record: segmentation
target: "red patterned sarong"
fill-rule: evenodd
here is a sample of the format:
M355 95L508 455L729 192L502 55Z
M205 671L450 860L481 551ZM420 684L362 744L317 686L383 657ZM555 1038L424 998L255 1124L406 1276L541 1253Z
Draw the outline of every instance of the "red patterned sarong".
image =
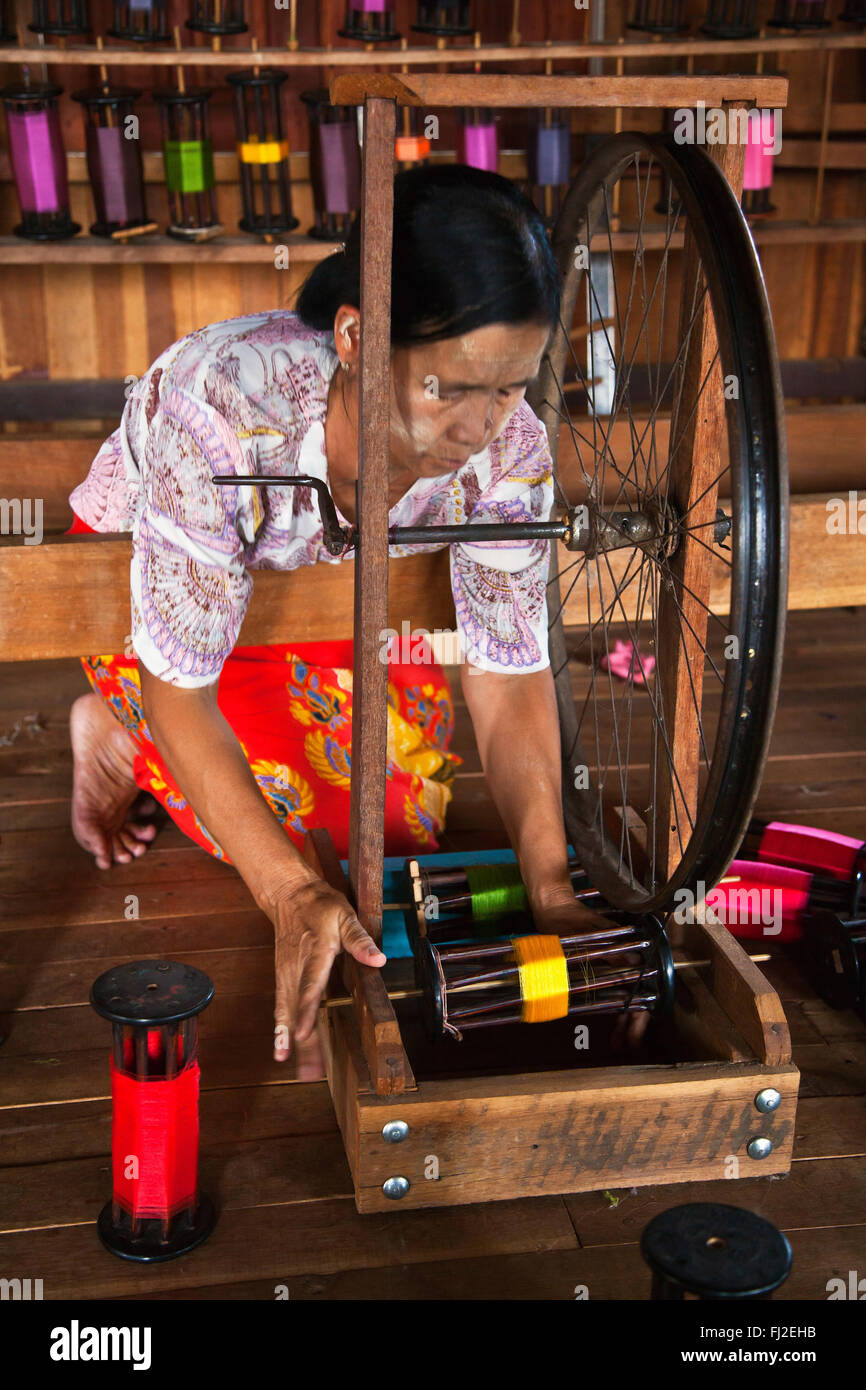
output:
M342 858L348 853L353 641L236 647L221 668L217 703L241 744L259 788L291 839L301 848L307 829L327 827ZM385 824L385 854L402 855L438 850L437 835L443 831L454 768L462 760L448 751L453 729L453 708L449 683L440 665L431 659L422 663L389 662ZM218 858L231 862L181 793L151 739L142 711L137 658L118 655L82 657L82 666L94 690L105 699L137 745L134 773L137 786L152 795L189 837ZM70 534L91 530L77 516Z

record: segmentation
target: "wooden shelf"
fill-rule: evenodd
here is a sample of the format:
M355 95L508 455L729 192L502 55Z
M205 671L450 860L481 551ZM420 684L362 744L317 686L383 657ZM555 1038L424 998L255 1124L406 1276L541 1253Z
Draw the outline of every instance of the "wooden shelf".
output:
M828 33L812 33L805 37L773 33L742 40L718 40L694 37L672 40L624 40L601 43L552 42L517 45L451 46L444 52L429 46L364 49L299 48L293 51L287 47L258 49L240 48L214 50L205 46L176 49L170 46L103 47L85 44L61 49L56 47L0 45L0 63L52 64L76 66L100 65L173 67L182 64L222 67L241 67L252 63L289 68L350 67L408 67L442 62L446 53L449 66L479 62L508 63L575 60L738 55L766 53L809 52L866 47L866 33L836 31Z
M272 263L276 247L280 245L289 247L290 261L314 263L327 257L340 248L341 242L323 241L293 233L278 237L271 243L250 235L226 234L211 242L188 243L163 234L134 238L126 245L83 233L60 242L33 242L14 236L0 237L0 265L51 264L59 271L66 265L191 262L249 263Z
M0 237L0 266L50 264L56 267L105 264L209 262L216 263L272 263L276 245L288 246L290 261L312 264L327 257L340 247L340 242L322 241L295 233L276 238L271 244L249 235L226 234L211 242L186 243L164 235L151 235L122 244L91 236L85 233L61 242L32 242L13 236ZM866 241L866 220L810 224L806 222L760 222L750 225L753 237L757 245L798 245L808 243L861 243ZM648 250L660 250L665 241L664 231L660 228L643 233L643 247ZM634 246L634 235L626 229L610 234L614 250L628 250ZM607 234L593 239L597 250L607 246ZM671 246L675 249L682 247L682 234L671 237Z

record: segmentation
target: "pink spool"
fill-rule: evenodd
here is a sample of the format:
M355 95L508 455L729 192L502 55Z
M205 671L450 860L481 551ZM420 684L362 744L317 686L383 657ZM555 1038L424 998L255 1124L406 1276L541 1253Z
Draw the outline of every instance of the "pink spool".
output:
M473 167L494 172L498 172L498 142L496 126L491 122L475 124L465 123L462 127L462 162Z
M749 116L743 187L745 191L765 190L771 188L773 176L773 155L772 151L775 139L775 117L771 110L749 112Z

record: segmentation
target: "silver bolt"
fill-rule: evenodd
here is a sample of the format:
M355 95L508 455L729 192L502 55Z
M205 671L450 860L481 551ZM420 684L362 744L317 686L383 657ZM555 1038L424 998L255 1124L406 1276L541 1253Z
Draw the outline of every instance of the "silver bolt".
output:
M780 1104L781 1100L781 1095L775 1088L767 1088L760 1091L756 1096L754 1102L756 1107L760 1112L765 1113L771 1112L776 1110Z
M410 1186L409 1180L401 1176L395 1176L386 1180L383 1186L382 1190L385 1196L395 1200L401 1199L408 1193Z
M772 1141L766 1137L758 1137L751 1140L747 1146L747 1152L750 1158L758 1160L766 1157L772 1152L773 1146Z
M406 1139L409 1133L409 1125L404 1121L400 1120L386 1123L382 1131L382 1136L385 1141L389 1143L399 1143Z

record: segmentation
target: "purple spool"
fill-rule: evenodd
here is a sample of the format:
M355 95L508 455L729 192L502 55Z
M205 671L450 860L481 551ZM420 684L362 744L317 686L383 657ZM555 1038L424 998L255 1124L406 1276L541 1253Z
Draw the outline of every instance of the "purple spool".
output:
M462 162L473 167L494 172L498 172L498 142L496 125L492 122L474 123L465 122L462 127Z
M335 122L322 125L320 132L324 212L339 214L353 214L360 208L360 157L357 135L357 124L348 122Z
M87 154L98 220L90 230L95 234L111 235L109 230L103 231L101 226L117 228L139 224L146 220L141 179L140 155L135 141L126 140L120 127L90 126L87 132Z
M571 136L569 127L563 124L553 124L549 126L538 125L533 131L528 152L528 169L530 182L537 187L559 186L568 183L570 175L571 153Z
M309 235L325 240L346 240L353 217L360 207L361 159L358 124L358 108L351 106L334 106L330 103L328 89L323 88L301 92L309 120L309 165L315 213L315 225L310 228Z
M127 118L132 114L132 103L141 94L136 89L103 86L72 93L73 98L84 106L86 155L97 220L89 227L92 235L110 237L114 232L139 226L148 221L146 210L140 140L125 138Z

